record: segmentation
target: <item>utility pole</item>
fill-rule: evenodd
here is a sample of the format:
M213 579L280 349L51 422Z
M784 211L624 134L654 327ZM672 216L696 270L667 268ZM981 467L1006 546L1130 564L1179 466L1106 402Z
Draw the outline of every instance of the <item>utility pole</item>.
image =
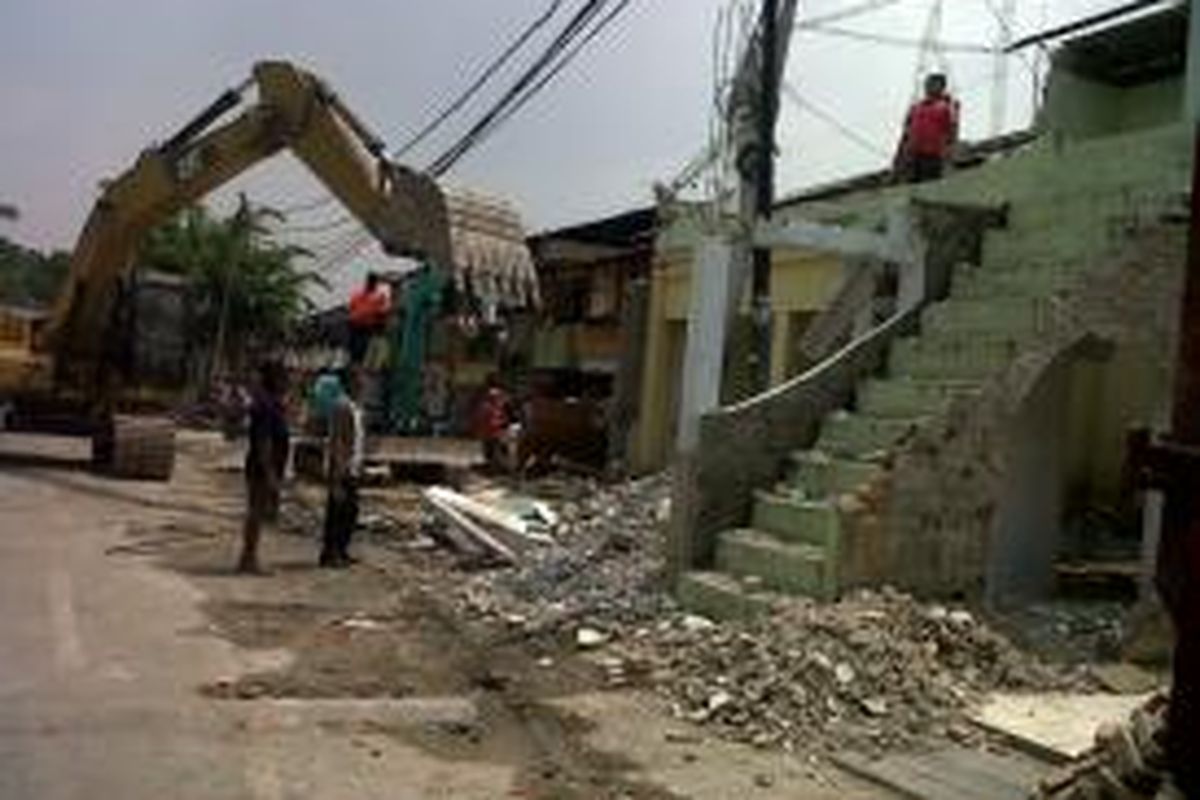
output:
M778 0L763 0L762 9L760 81L758 104L758 118L756 176L752 219L756 222L770 220L774 199L775 128L777 119L780 73L778 54ZM752 256L752 308L754 328L754 356L756 360L756 390L763 391L769 387L771 368L772 331L771 290L771 250L765 247L755 247Z
M737 230L729 230L724 219L717 220L714 228L697 246L691 272L691 295L679 414L677 443L680 454L692 452L697 444L700 416L718 407L728 326L740 307L752 261L752 238L761 208L771 209L772 184L763 191L764 164L771 169L779 83L791 36L799 0L763 0L768 15L760 18L756 31L738 65L725 115L729 131L726 155L735 166L737 173ZM769 375L770 350L769 253L752 286L755 322L764 321L765 334L755 342L761 376ZM763 103L763 77L770 70L769 83L775 89L769 102ZM775 35L766 35L768 27Z

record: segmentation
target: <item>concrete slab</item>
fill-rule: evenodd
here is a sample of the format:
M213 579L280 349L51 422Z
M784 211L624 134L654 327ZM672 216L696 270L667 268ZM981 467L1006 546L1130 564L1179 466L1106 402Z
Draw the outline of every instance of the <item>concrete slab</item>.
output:
M1073 760L1093 745L1095 731L1102 723L1122 720L1148 699L1150 695L1077 694L1063 693L1035 693L1031 694L994 694L971 718L975 723L988 730L999 734L1030 751L1058 761Z

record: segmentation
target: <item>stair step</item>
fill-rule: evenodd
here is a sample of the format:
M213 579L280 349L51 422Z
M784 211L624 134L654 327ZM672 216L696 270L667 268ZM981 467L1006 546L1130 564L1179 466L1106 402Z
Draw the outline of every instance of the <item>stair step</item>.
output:
M840 411L827 416L822 424L821 431L816 447L825 452L845 457L861 457L891 450L898 441L922 422L922 418L885 418Z
M898 341L893 347L889 359L889 370L892 376L939 380L981 380L1005 368L1015 357L1023 340L1017 336L986 337L982 336L967 337L942 335L925 335Z
M836 549L840 530L838 513L831 502L820 500L801 500L766 491L758 491L755 495L751 524L753 528L773 534L785 542L812 545L828 550Z
M718 540L716 563L718 569L737 577L760 580L763 589L822 598L831 596L833 589L825 550L811 545L787 543L766 532L748 528L723 531Z
M882 470L879 464L831 456L818 449L793 452L789 458L790 464L788 479L790 486L806 499L817 499L832 498L851 491L875 478Z
M679 576L675 588L676 597L683 608L694 613L716 620L729 620L746 619L768 612L777 598L773 593L751 589L731 575L710 571L688 571Z
M980 382L971 380L927 380L904 377L895 377L883 379L873 378L865 382L858 390L857 407L859 412L871 416L909 418L925 416L940 412L954 398L978 389Z
M955 335L972 334L979 332L1012 333L1020 335L1034 334L1044 319L1043 303L1040 298L1016 296L979 299L950 299L930 306L922 312L922 333L943 333Z
M950 300L980 301L998 298L1044 298L1073 286L1086 275L1085 271L1058 264L1032 264L1005 270L978 267L957 270L952 283Z

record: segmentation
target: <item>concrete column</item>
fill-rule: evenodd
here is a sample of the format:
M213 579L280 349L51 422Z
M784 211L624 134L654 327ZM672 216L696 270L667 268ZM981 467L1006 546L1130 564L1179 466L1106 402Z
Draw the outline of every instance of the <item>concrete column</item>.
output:
M730 240L707 236L697 247L690 278L690 304L684 361L677 445L679 452L692 452L698 444L700 417L705 413L719 407L722 376L730 308L733 301L735 284L735 255Z
M790 363L790 346L792 338L792 315L786 311L777 311L773 313L770 371L770 386L777 386L784 382L789 376L788 371Z
M652 270L642 381L639 394L640 404L635 424L633 469L640 471L659 468L659 447L669 425L670 381L678 377L672 374L669 346L669 321L667 311L667 291L665 270L658 266Z

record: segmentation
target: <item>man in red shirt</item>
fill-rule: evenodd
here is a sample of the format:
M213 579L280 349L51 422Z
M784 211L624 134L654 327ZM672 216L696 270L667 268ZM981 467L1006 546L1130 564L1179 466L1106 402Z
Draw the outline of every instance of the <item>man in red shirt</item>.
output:
M941 179L945 163L957 141L959 112L958 104L947 92L947 80L944 74L931 74L925 80L925 97L911 107L907 115L901 140L896 154L894 167L896 174L913 183Z
M391 309L391 297L390 288L375 272L367 273L365 284L351 296L349 304L349 321L350 335L349 348L351 365L359 365L366 355L371 338L384 332Z

